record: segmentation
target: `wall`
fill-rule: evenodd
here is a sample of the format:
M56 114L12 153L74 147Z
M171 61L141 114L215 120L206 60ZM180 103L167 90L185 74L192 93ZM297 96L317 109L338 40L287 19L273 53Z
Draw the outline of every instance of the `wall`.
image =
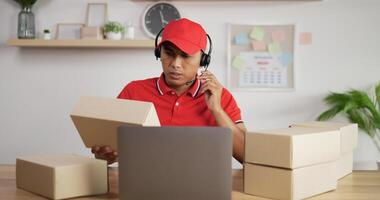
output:
M222 83L226 83L227 23L296 23L298 32L313 32L313 44L308 46L296 45L295 76L297 89L293 92L245 92L233 93L242 110L244 119L249 130L284 127L293 122L312 120L326 108L322 101L323 97L330 91L341 91L351 88L367 88L379 81L380 67L379 34L380 2L375 0L326 0L318 2L174 2L183 16L199 22L213 38L214 47L212 63L209 68L219 78ZM154 59L152 50L118 49L54 49L9 47L5 43L7 39L16 37L18 7L12 0L0 1L0 21L2 25L0 35L0 163L14 163L17 156L28 154L63 153L74 153L90 155L89 149L85 149L69 117L69 113L80 96L87 95L115 97L127 82L154 76L159 76L161 69L160 63ZM69 22L84 22L86 3L92 1L62 0L39 0L34 9L38 31L46 28L55 29L56 23ZM136 27L137 38L147 38L141 27L141 15L150 2L132 2L124 0L109 0L109 19L125 22L131 19ZM367 135L360 133L359 146L355 153L355 162L364 161L372 163L379 155ZM235 162L233 167L241 167Z

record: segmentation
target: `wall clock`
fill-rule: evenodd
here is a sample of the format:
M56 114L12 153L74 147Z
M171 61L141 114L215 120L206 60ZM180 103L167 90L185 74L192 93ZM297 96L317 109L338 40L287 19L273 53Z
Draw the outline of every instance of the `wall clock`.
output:
M143 26L145 33L151 37L151 38L155 38L159 31L164 27L172 20L180 19L181 17L179 12L177 8L172 4L165 2L156 2L158 3L154 3L148 7L145 11L143 15Z

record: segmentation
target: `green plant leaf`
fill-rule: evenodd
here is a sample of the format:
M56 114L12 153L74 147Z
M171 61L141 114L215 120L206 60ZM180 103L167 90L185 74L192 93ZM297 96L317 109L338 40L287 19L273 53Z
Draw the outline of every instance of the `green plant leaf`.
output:
M324 100L328 105L343 105L350 101L350 96L348 94L340 93L331 92Z
M317 119L319 121L325 121L333 118L334 117L343 110L343 107L339 106L336 106L332 107L333 108L327 110L318 116Z
M331 119L340 113L344 113L347 118L353 123L357 123L360 129L364 130L370 137L374 138L375 135L380 128L380 114L379 110L380 106L380 83L375 86L375 95L376 97L372 99L367 92L353 89L343 93L330 92L325 98L324 101L330 108L318 116L317 120L321 121Z
M361 109L357 110L351 110L346 113L349 120L353 123L357 123L359 128L360 128L366 132L369 136L373 138L375 136L376 132L376 128L372 122L371 119L370 113L368 111L367 113L365 109Z
M368 94L362 91L356 90L352 90L349 92L352 97L353 101L357 104L358 108L366 108L372 115L372 121L375 126L375 127L380 128L380 114L376 108L376 104L370 98Z
M380 83L378 83L375 87L375 93L376 99L375 101L377 105L377 111L379 111L380 113Z
M18 4L19 2L19 4L22 8L29 7L33 6L37 1L38 0L13 0L16 1Z
M119 32L123 33L125 31L123 25L120 23L115 21L111 21L107 23L106 23L104 27L104 30L107 34L108 32L121 33Z

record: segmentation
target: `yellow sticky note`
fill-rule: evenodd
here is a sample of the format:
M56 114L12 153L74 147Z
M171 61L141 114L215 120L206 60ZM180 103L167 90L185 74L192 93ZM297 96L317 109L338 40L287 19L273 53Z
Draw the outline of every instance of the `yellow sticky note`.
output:
M232 62L232 67L233 67L238 70L240 70L244 68L245 68L245 61L239 56L235 56Z
M254 27L252 31L251 31L249 36L250 36L251 39L254 39L258 41L262 41L264 39L265 33L264 29L259 27Z
M277 43L273 42L274 43L270 43L268 46L268 49L271 54L277 54L281 53L281 47L279 43Z

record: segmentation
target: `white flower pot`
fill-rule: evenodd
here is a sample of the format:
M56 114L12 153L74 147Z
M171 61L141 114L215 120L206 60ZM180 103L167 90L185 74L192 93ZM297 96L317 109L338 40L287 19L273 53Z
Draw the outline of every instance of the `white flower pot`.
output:
M112 32L108 32L107 34L106 32L106 36L108 40L121 40L122 38L122 34L121 32L117 33Z
M49 33L43 33L43 39L46 40L51 40L51 34Z

